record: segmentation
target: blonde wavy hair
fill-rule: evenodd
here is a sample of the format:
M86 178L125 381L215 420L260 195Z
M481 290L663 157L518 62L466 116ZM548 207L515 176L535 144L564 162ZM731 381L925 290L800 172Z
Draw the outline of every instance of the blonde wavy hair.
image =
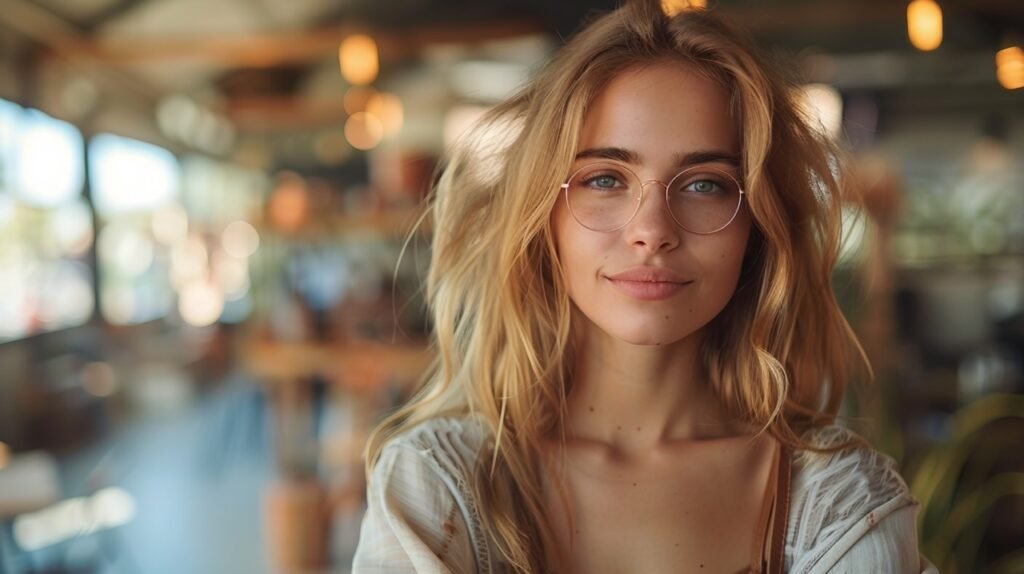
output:
M433 235L426 296L433 321L437 358L417 395L374 430L365 452L369 473L386 441L427 420L443 416L473 416L490 430L486 454L480 456L472 486L487 530L514 572L543 572L556 563L553 530L545 514L541 477L544 441L560 436L574 360L570 301L562 277L551 228L551 212L575 154L582 122L589 105L612 78L628 69L670 60L688 65L725 86L740 135L744 185L753 224L739 285L729 304L710 325L702 354L711 388L732 416L760 427L793 448L814 448L800 438L806 430L833 422L847 382L863 355L832 294L830 279L840 240L840 188L837 153L798 107L792 87L761 58L749 42L709 11L690 10L668 17L657 0L636 0L593 21L558 52L527 87L492 111L450 154L430 199Z

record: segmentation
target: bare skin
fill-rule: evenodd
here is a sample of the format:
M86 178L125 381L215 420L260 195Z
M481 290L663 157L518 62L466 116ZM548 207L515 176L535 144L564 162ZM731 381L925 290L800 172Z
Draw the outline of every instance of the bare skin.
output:
M665 207L662 186L651 183L635 218L623 228L610 233L595 232L577 225L561 200L552 215L553 229L574 310L577 353L563 437L551 437L545 491L559 546L568 571L592 574L635 572L737 572L749 567L751 547L762 532L758 521L776 447L776 441L728 415L710 391L700 352L706 328L723 309L735 291L752 222L745 208L725 230L709 235L690 234L674 223ZM739 142L724 89L681 63L665 63L627 71L612 81L589 109L581 132L577 166L612 148L629 152L628 166L643 181L671 179L691 156L714 168L738 171ZM667 271L684 286L657 300L633 297L615 282L616 273L637 267ZM565 507L557 485L564 483L570 508Z
M639 455L629 455L597 441L571 440L564 451L564 471L575 521L571 527L557 490L549 483L546 494L555 519L559 547L566 558L569 572L592 573L669 572L745 572L750 563L750 549L759 533L758 517L772 458L772 439L766 437L751 443L747 437L665 442Z

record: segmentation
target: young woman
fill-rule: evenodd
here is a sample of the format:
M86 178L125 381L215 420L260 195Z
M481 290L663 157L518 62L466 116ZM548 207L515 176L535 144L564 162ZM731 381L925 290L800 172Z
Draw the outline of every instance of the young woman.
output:
M668 18L656 0L637 0L597 20L575 37L519 95L497 108L451 158L433 195L433 248L428 290L439 358L424 388L409 404L382 423L368 446L368 508L354 565L354 572L919 572L928 565L918 554L915 530L916 504L890 461L832 422L859 353L829 287L837 247L840 186L836 156L799 112L788 87L740 37L707 11L687 11Z

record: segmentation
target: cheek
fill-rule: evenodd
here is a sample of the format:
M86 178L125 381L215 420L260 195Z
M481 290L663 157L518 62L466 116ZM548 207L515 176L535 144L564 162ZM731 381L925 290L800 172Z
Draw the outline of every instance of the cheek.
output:
M712 260L707 263L717 269L717 283L723 286L735 287L742 270L750 235L750 226L748 221L743 221L734 231L728 235L721 237L722 242L713 253Z
M558 259L560 263L563 281L569 297L574 303L585 305L585 300L591 300L597 295L595 290L599 287L601 274L606 268L613 249L614 234L600 234L581 228L565 209L561 210L556 209L553 214L552 223L552 232Z
M577 295L584 284L585 279L593 273L593 258L588 245L578 237L578 233L572 229L556 235L556 245L561 263L564 282L571 298Z

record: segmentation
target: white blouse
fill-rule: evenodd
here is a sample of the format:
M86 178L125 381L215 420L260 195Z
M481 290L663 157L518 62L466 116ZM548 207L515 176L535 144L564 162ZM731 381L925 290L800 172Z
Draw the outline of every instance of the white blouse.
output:
M444 417L421 424L386 444L368 482L367 507L353 564L353 573L505 573L500 554L486 534L468 482L487 432L477 421ZM829 455L800 450L794 455L790 512L786 537L785 572L803 574L838 573L939 573L918 551L916 533L917 505L891 459L865 446ZM837 425L814 430L805 438L822 447L839 444L853 436L852 432Z

